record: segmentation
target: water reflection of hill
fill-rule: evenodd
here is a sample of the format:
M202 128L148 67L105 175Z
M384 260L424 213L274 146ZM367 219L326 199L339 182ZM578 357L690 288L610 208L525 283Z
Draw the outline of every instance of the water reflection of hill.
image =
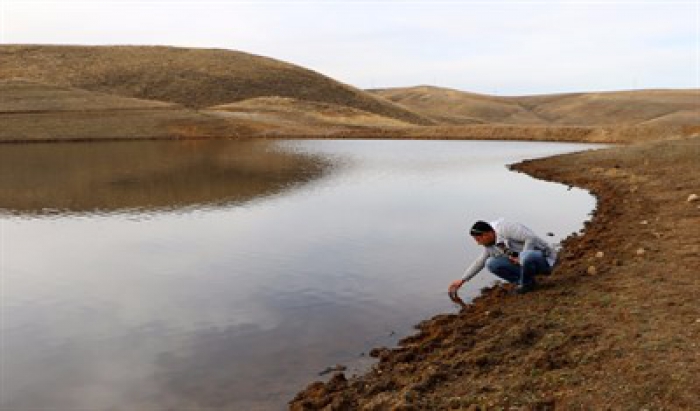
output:
M317 159L306 156L293 155L270 149L268 142L214 141L164 142L143 141L93 144L75 143L16 145L0 146L0 209L15 214L43 214L59 212L110 212L128 209L153 210L236 203L274 194L297 183L308 181L321 175L325 165Z

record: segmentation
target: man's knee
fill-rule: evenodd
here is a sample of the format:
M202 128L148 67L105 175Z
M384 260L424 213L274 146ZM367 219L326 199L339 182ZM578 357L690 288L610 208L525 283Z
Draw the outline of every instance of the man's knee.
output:
M526 271L532 274L548 274L552 271L547 260L544 256L542 252L534 250L536 251L525 251L520 254L520 264L524 267Z
M503 267L504 263L504 262L499 259L500 258L489 257L486 262L486 268L492 273L496 273L500 270L499 269Z
M524 265L531 263L539 262L539 260L544 259L543 254L539 251L522 251L519 256L520 262L523 266Z

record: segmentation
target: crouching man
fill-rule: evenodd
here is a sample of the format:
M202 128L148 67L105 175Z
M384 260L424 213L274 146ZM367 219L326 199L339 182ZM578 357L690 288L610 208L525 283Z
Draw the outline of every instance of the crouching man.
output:
M478 244L484 247L482 254L467 268L462 278L453 282L448 289L451 296L456 295L458 289L477 274L485 267L491 272L503 280L516 285L515 291L521 294L531 291L536 287L535 274L549 275L556 258L556 252L546 241L535 235L531 229L518 223L499 220L491 223L477 221L470 230L470 234Z

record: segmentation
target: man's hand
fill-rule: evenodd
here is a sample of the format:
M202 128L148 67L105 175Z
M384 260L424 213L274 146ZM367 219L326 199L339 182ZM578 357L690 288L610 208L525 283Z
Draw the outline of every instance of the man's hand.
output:
M453 294L457 293L458 289L466 282L464 280L460 279L461 280L457 280L453 281L449 287L448 292L451 294Z
M455 303L459 305L463 308L467 307L467 306L457 293L458 289L465 283L465 281L460 279L461 280L456 280L452 282L449 288L449 298Z

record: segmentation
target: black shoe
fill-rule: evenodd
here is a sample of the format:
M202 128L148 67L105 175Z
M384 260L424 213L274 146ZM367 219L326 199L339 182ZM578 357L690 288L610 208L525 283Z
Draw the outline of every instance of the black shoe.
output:
M536 286L534 282L529 284L525 284L516 286L515 291L516 294L524 294L530 292L534 290Z

